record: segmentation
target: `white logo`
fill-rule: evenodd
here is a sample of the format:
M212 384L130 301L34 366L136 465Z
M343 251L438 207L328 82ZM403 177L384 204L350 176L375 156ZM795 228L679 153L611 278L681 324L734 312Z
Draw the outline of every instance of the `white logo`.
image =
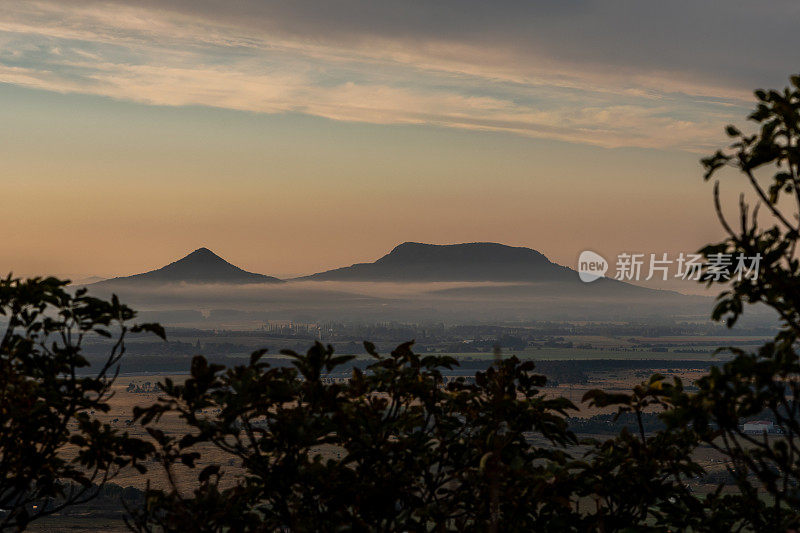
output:
M723 282L751 282L757 280L762 266L760 253L748 257L741 253L734 253L686 254L682 252L675 259L671 259L668 253L655 254L635 253L619 253L616 262L616 273L612 278L622 281L648 281L653 279L665 281L672 277L684 280ZM581 280L588 283L604 277L610 264L599 254L588 250L581 252L578 262L578 273ZM671 276L670 268L674 263L678 272Z
M595 252L586 250L580 253L578 264L578 271L581 281L589 283L596 280L604 276L608 269L608 262L601 256Z

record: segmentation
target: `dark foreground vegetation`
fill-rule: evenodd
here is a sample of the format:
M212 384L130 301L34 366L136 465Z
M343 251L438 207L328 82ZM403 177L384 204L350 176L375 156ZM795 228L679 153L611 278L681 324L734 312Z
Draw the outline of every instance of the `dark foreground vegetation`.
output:
M353 356L337 356L331 348L316 342L306 353L285 352L293 364L273 367L257 350L246 363L226 368L198 356L191 361L191 377L181 386L166 380L158 403L135 412L135 422L147 428L151 438L142 441L96 420L94 413L108 411L108 398L128 332L164 333L157 325L131 325L135 313L114 299L111 303L64 291L64 283L51 278L22 281L10 277L0 282L0 309L9 323L0 346L0 528L24 529L31 521L116 493L108 483L124 468L164 470L170 486L117 496L126 502L128 526L137 531L449 531L453 530L524 531L789 531L800 523L800 380L796 346L800 329L800 268L795 249L800 233L800 120L800 78L794 78L785 92L757 92L758 107L750 117L761 129L751 136L729 126L733 147L704 161L707 179L729 166L746 176L768 214L768 225L761 229L754 210L742 202L736 225L720 217L729 237L702 252L762 257L757 278L735 279L733 263L726 271L732 278L713 311L713 318L732 326L750 303L765 303L782 317L778 334L754 353L730 347L733 359L708 371L689 392L679 380L654 375L625 395L594 390L583 399L587 404L615 409L621 418L593 422L616 424L606 437L578 443L571 401L542 393L546 378L535 373L533 363L502 356L472 379L443 380L442 372L458 364L452 357L415 353L409 342L382 356L370 342L363 346L373 359L366 368L353 368L350 381L334 381L324 377L349 363ZM90 335L114 336L113 350L91 377L81 377L89 362L81 352L84 339ZM717 450L728 466L725 475L708 476L693 454L701 445ZM247 473L244 477L227 483L224 464L209 464L202 456L208 450L222 451ZM742 422L761 416L775 423L772 434L744 431ZM181 435L158 429L163 416L179 416L185 424ZM704 495L693 492L689 481L702 478L719 486ZM179 468L194 472L194 484L180 487L175 474ZM766 186L760 173L770 165L778 168Z

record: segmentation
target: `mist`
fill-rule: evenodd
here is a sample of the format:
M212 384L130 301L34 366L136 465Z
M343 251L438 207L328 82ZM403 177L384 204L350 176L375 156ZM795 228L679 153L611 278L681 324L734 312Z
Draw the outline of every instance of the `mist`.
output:
M674 292L634 288L608 280L597 284L557 283L433 282L425 283L298 281L281 284L116 284L112 287L89 286L90 294L108 298L112 292L139 311L141 317L158 320L167 324L197 327L259 327L268 321L395 321L465 323L520 322L535 320L625 321L651 319L707 320L713 301L708 297L682 295Z

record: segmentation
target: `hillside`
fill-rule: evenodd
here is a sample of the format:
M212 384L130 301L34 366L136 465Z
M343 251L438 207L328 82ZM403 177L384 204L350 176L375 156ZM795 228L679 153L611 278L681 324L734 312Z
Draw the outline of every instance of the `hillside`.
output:
M144 273L110 279L94 284L102 286L123 283L127 284L140 283L224 283L232 284L255 283L282 283L280 279L265 275L246 271L226 261L207 248L200 248L180 259L161 268Z
M471 243L447 245L440 245L406 242L396 247L386 255L372 263L360 263L295 279L302 280L333 281L416 281L421 282L444 281L493 281L500 282L577 281L577 275L573 270L553 263L538 251L529 248L515 247L494 243Z

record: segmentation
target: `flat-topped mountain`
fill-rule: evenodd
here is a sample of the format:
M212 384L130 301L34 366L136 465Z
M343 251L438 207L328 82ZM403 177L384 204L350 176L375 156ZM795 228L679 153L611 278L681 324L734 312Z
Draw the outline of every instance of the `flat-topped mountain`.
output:
M340 281L494 281L502 282L525 281L578 281L576 271L553 263L538 251L529 248L508 246L496 243L471 243L447 245L440 245L406 242L394 248L391 252L372 263L360 263L299 278L299 280Z
M231 284L254 283L281 283L280 279L260 274L246 271L226 261L207 248L199 248L181 259L155 270L135 275L114 278L100 282L96 285L139 282L160 283L227 283Z

